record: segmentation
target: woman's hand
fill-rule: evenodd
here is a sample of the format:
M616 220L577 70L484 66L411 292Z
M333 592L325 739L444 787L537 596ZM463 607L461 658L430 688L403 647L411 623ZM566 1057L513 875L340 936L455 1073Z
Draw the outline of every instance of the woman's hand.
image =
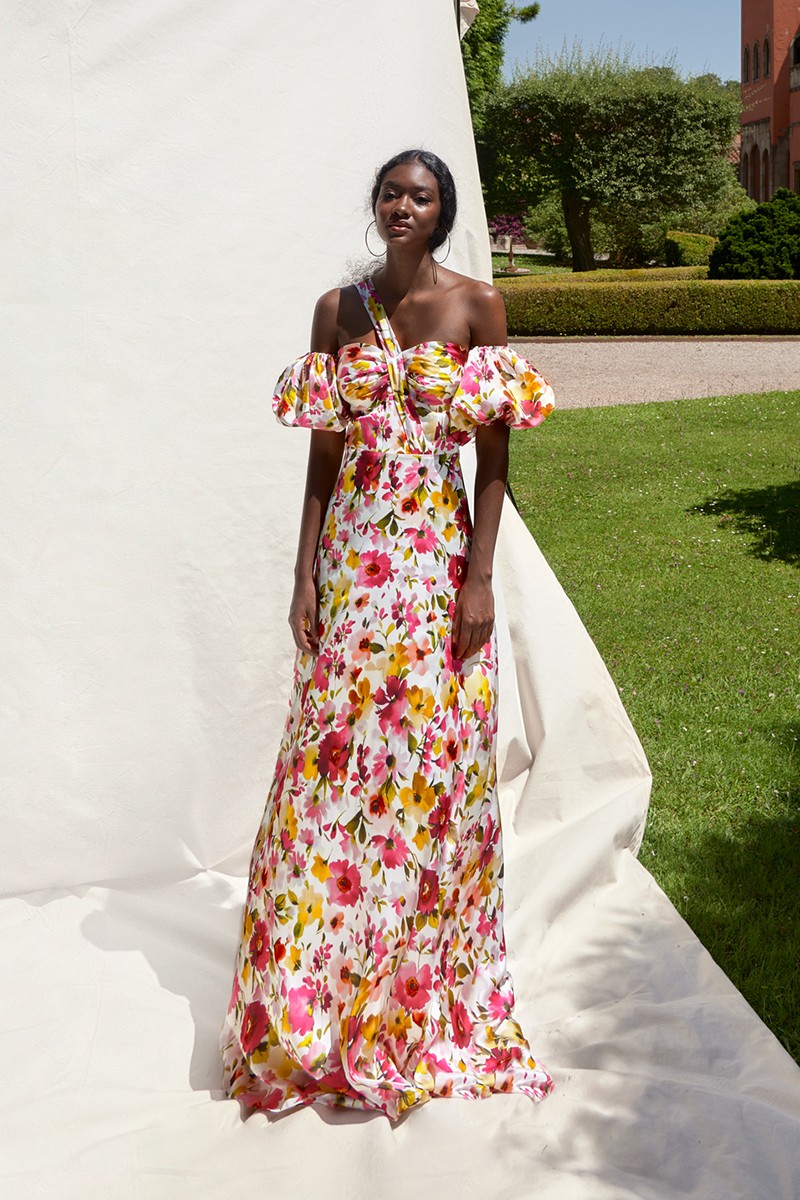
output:
M296 646L302 651L315 655L319 653L318 624L318 614L319 608L317 588L313 576L305 575L296 580L291 603L288 620Z
M468 573L458 595L454 613L452 642L454 655L461 659L469 658L480 650L489 640L493 631L495 613L493 592L490 580L471 580Z

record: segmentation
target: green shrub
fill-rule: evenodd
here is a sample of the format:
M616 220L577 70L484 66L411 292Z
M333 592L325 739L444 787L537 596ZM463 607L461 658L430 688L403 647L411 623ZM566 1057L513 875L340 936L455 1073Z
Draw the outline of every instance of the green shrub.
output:
M709 277L716 279L800 279L800 196L782 187L777 191L771 200L759 205L752 210L732 218L723 231L709 259Z
M800 283L789 281L714 281L696 278L647 282L634 281L618 282L598 281L591 285L561 280L545 283L541 279L497 281L505 302L509 333L514 336L751 334L796 333L800 325Z
M540 274L535 282L544 285L559 283L577 287L599 283L621 283L627 281L648 283L689 279L706 279L708 268L701 266L669 268L661 267L639 268L603 268L590 272L570 273L562 269Z
M670 230L666 233L664 241L665 261L669 267L708 265L709 257L716 243L716 238L707 235L674 230Z

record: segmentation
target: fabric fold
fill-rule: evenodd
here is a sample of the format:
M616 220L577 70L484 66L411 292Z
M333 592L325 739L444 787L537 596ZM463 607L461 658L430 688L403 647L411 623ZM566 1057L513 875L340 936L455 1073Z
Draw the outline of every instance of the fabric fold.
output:
M309 352L289 364L282 373L276 385L272 403L275 415L280 423L287 426L344 432L347 418L337 385L335 356L324 352Z
M476 426L501 421L513 428L522 429L536 427L552 412L555 405L552 389L547 381L530 362L508 345L500 346L478 346L470 350L458 387L452 398L450 418L453 430L468 430Z

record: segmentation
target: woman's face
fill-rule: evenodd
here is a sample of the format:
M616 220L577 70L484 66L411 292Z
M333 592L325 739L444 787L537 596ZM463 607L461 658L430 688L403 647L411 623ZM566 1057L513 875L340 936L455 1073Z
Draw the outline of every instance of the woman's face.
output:
M434 175L420 162L415 160L390 169L383 178L376 202L374 213L378 235L387 243L411 244L420 243L426 244L438 226L441 213L441 205L438 183Z

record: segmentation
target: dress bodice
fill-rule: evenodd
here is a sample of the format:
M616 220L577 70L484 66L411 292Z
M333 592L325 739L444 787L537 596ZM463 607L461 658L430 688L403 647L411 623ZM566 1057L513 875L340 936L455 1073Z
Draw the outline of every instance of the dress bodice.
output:
M377 343L350 343L334 354L311 352L292 362L280 376L273 399L274 413L283 424L311 428L345 431L348 445L409 452L452 451L473 437L478 426L500 420L517 429L538 426L554 407L552 389L537 369L508 345L467 347L454 342L426 341L401 351L371 279L356 285L375 328Z

